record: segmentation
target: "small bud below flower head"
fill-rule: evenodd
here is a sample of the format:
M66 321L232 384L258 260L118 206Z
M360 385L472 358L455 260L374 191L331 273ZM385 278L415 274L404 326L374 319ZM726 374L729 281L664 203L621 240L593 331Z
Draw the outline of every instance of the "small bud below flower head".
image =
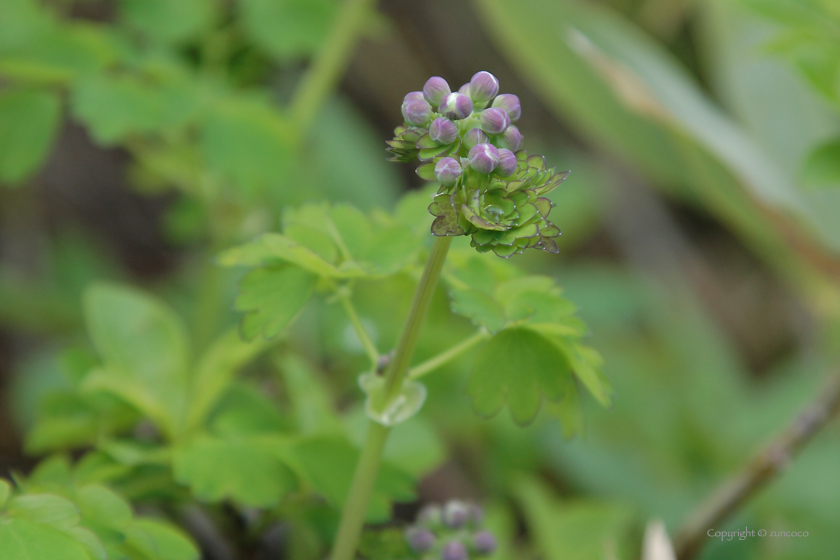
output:
M510 118L506 112L502 109L490 108L481 112L480 119L482 129L489 134L501 134L507 129L510 124Z
M468 150L479 144L488 143L489 139L486 133L479 128L474 128L469 130L464 134L463 141L465 147Z
M499 88L499 82L490 72L482 71L475 74L470 81L470 97L475 101L479 103L485 103L498 94Z
M504 110L509 115L511 122L515 122L521 117L521 105L518 96L511 94L502 94L493 99L492 107Z
M435 176L440 183L446 186L451 186L455 184L462 171L460 163L456 159L449 157L440 159L435 166Z
M413 552L422 554L433 549L436 543L436 537L432 532L426 529L411 528L406 531L406 539Z
M472 100L466 95L459 93L451 93L444 96L441 100L439 108L439 112L448 118L454 120L459 120L467 117L471 114L473 107Z
M499 161L497 169L496 167L496 172L503 177L511 176L516 170L518 163L516 156L512 151L503 148L498 150L499 154Z
M506 148L514 152L515 152L520 148L522 141L522 136L517 127L513 125L510 125L501 136L496 139L500 147Z
M460 541L450 541L445 545L441 551L441 560L468 560L468 555L466 547Z
M423 99L412 99L402 105L402 112L405 119L406 123L416 126L422 126L426 125L431 117L432 109L428 102Z
M468 156L471 167L479 173L488 174L492 172L497 166L499 162L499 152L497 148L491 144L487 143L483 143L475 146L470 150ZM447 504L447 512L449 506ZM466 515L466 509L464 514Z
M444 524L451 529L456 529L462 527L467 521L469 513L467 505L463 502L458 500L451 500L444 506L443 517ZM472 155L469 159L472 160Z
M434 76L427 80L423 88L423 95L428 102L434 106L438 106L442 98L442 97L452 92L448 83L442 77Z
M431 139L440 144L449 144L454 141L458 134L457 126L450 120L444 117L437 117L431 124L429 132Z
M497 546L497 542L494 536L488 531L480 531L473 536L473 549L481 554L489 555L496 551Z

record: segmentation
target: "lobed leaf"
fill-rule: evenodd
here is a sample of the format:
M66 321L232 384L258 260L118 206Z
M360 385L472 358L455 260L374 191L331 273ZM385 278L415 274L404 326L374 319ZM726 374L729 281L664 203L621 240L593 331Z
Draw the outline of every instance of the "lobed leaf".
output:
M240 292L235 302L235 310L246 312L241 324L241 335L247 340L252 340L259 334L268 339L275 337L300 313L314 291L316 281L316 277L303 269L292 267L257 268L245 276L240 284Z

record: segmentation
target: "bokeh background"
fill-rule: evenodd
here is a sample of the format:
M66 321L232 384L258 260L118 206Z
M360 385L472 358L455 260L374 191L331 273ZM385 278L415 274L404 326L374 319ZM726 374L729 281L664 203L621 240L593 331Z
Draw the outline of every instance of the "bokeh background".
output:
M108 278L156 292L190 318L197 347L237 319L231 308L235 279L215 270L211 257L219 250L275 227L282 208L306 200L348 201L366 209L392 209L402 194L422 187L411 166L385 162L384 142L399 122L402 97L438 74L456 87L481 69L490 71L522 101L526 147L573 174L553 195L561 253L517 256L518 265L557 278L592 330L589 342L602 353L617 396L610 410L587 401L584 434L568 441L558 421L546 418L523 430L502 417L487 422L472 415L464 393L465 365L453 364L445 380L436 380L424 414L421 501L463 497L494 503L513 558L607 558L601 533L619 525L637 555L638 529L647 519L662 518L672 535L710 493L813 401L840 361L840 5L830 0L426 0L384 0L364 10L352 47L311 97L299 95L312 59L326 47L346 4L337 0L51 0L0 1L0 453L0 474L27 472L52 448L48 434L33 440L46 397L65 384L55 358L66 345L86 343L80 296L89 282ZM704 542L703 559L835 559L840 541L840 431L830 422L776 480L714 530L757 528L809 532L809 537ZM308 350L323 369L340 408L358 400L352 380L361 356L341 323ZM384 345L400 322L372 289L362 306ZM465 325L425 336L420 352L431 355ZM414 511L410 505L396 509L398 520Z

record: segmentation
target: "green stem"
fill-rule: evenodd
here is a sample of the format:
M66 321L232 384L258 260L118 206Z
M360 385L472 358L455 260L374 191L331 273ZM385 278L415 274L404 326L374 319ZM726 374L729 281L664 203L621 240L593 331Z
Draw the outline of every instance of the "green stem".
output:
M482 329L451 348L409 370L408 375L409 379L416 379L425 375L435 370L453 360L479 343L490 337L490 333Z
M366 352L372 364L372 371L375 371L380 357L379 353L367 332L356 311L348 295L339 289L338 296L350 321Z
M390 428L371 421L368 434L355 471L349 495L344 507L336 539L330 560L353 560L364 523L365 516L379 468L384 447ZM451 237L436 237L435 241L415 295L409 315L397 346L394 358L385 374L388 400L394 397L399 391L407 375L409 363L413 355L426 314L437 284L451 241Z
M291 104L291 111L302 131L308 129L330 91L334 88L354 49L365 15L373 6L375 0L345 0L340 11L335 17L333 27L312 64L299 85Z

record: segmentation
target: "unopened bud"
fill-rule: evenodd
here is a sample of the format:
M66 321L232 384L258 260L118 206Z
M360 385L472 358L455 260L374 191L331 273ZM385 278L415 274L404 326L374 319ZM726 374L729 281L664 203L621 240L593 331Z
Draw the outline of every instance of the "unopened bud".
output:
M402 112L405 119L406 123L416 126L422 126L426 125L431 117L432 109L428 102L424 99L413 99L403 103Z
M497 148L491 144L487 143L483 143L475 146L470 150L468 156L471 168L480 173L487 174L491 173L497 166L499 162L499 152ZM448 512L449 505L446 507Z
M511 122L515 122L521 117L521 105L518 96L511 94L500 94L493 100L492 107L504 110L509 115Z
M429 132L431 139L440 144L449 144L454 141L458 134L458 129L454 122L444 117L437 117L432 123L430 127Z
M474 128L469 130L464 134L463 141L465 147L468 151L476 145L489 142L489 138L485 132L478 128Z
M451 93L446 95L442 98L440 103L439 112L449 119L456 120L464 119L471 114L473 107L472 100L466 95L459 93Z
M497 143L499 146L515 152L519 149L522 143L522 136L518 129L515 125L512 125L507 128L503 134L496 139Z
M496 172L503 177L507 177L513 174L516 170L518 163L516 156L512 151L503 148L498 150L499 156L499 161Z
M452 500L445 505L443 513L443 520L445 525L452 529L456 529L462 527L468 519L469 512L467 505L463 502L456 500ZM493 164L494 168L498 160L498 154L496 154L496 160ZM483 146L489 146L486 144L474 147L474 150ZM472 151L471 149L470 158L472 165ZM489 171L480 171L484 173L490 173L492 169Z
M468 553L466 547L460 541L450 541L445 545L441 551L441 560L468 560Z
M485 103L498 94L499 88L499 82L490 72L482 71L475 74L470 81L470 96L476 103Z
M489 108L481 112L480 119L482 129L488 134L494 135L503 133L511 123L510 118L504 110L495 108Z
M448 84L442 77L434 76L427 80L423 88L423 94L425 98L431 105L435 106L439 105L442 98L451 92L450 86Z
M489 555L496 551L497 545L497 541L493 534L488 531L484 530L475 534L473 538L473 547L477 553Z
M432 532L426 529L415 528L411 528L406 531L406 539L413 552L421 554L429 551L433 549L436 543L436 537Z
M440 159L435 166L435 176L442 185L451 186L455 184L462 171L460 163L456 159L449 157Z

